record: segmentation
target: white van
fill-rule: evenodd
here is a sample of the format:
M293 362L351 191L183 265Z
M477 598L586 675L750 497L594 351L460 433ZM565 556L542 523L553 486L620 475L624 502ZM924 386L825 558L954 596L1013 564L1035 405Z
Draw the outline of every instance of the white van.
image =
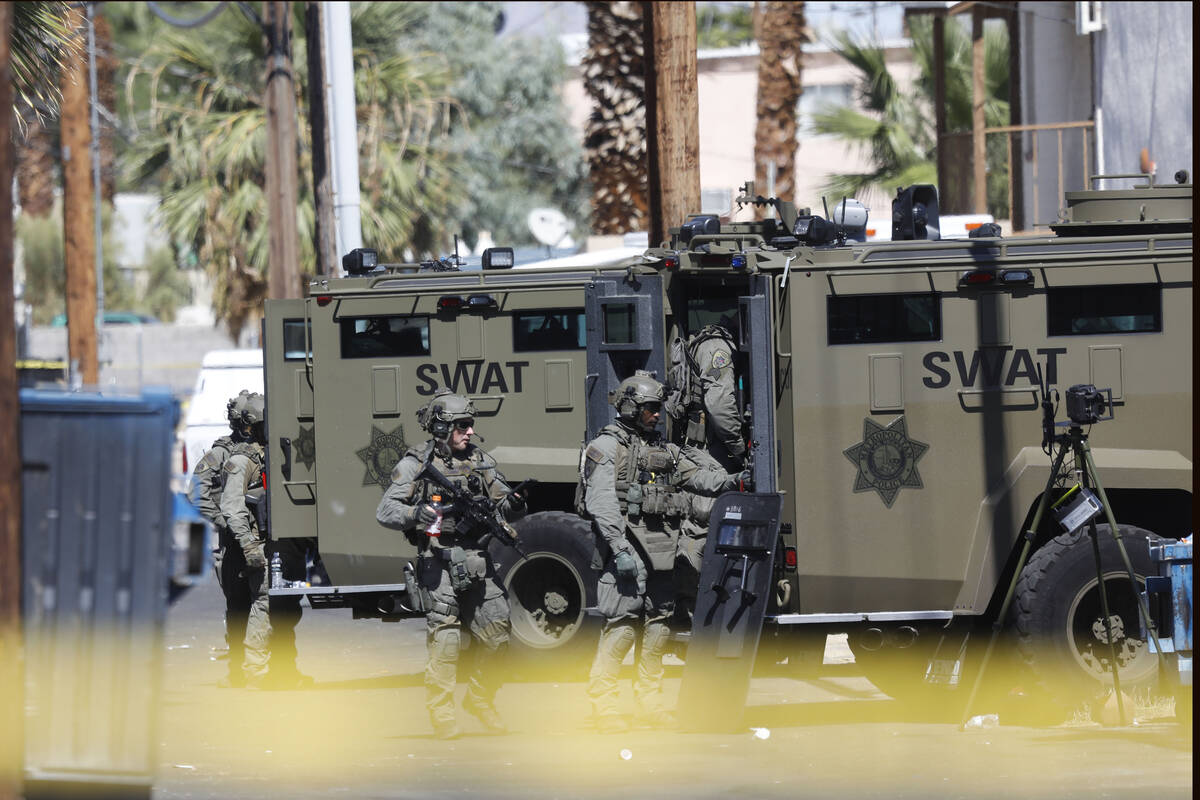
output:
M182 456L182 472L185 477L185 491L190 491L190 473L216 439L230 432L227 410L227 402L242 390L263 393L262 349L212 350L205 355L184 420Z

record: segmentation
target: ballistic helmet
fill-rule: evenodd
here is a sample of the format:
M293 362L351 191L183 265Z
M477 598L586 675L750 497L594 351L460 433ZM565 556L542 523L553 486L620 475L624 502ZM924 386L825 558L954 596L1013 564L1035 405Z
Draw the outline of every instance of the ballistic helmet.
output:
M242 390L236 397L230 398L227 404L227 417L231 427L235 430L239 429L241 422L242 411L245 405L245 400L252 394L247 390Z
M456 421L473 419L476 415L476 411L470 399L464 396L455 394L447 389L442 389L422 408L417 413L418 421L422 428L438 439L447 439L451 428Z
M639 412L643 405L651 402L662 403L666 394L664 385L655 379L649 372L637 370L633 375L622 381L610 395L609 402L616 408L619 418L630 423L637 423L639 419Z
M241 421L243 426L248 428L265 420L265 399L263 395L259 393L249 393L245 398L241 410Z

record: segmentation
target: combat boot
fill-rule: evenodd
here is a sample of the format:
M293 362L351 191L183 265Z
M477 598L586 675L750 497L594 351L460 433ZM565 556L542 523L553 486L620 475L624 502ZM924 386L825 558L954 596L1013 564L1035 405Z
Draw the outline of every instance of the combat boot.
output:
M607 735L624 733L630 730L630 724L622 717L614 714L605 714L596 718L596 728L598 733Z
M478 720L489 733L496 734L508 733L508 729L500 715L493 705L473 698L469 693L463 700L463 708Z

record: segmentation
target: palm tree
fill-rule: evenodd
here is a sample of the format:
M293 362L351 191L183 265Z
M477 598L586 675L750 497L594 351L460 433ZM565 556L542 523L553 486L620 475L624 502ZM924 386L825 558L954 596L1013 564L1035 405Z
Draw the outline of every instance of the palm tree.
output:
M886 65L883 48L842 32L835 36L831 47L858 71L857 94L863 110L845 107L827 107L813 115L813 128L819 133L837 136L866 154L872 167L866 172L832 174L823 190L832 197L857 196L878 191L889 197L896 187L922 183L937 184L936 137L934 122L933 22L929 17L911 19L910 34L919 75L911 91L903 91ZM970 36L959 24L946 24L945 31L947 133L970 131L972 124L972 65ZM1009 123L1008 40L1005 28L985 28L985 125L992 126ZM1007 215L1005 192L1007 174L1002 139L988 144L989 206L997 216Z
M256 24L239 14L228 14L199 30L165 30L133 68L126 85L130 108L136 105L132 97L144 86L150 101L148 116L129 156L132 180L159 186L163 222L176 245L195 254L214 278L214 311L236 336L247 319L257 314L266 291L268 220L264 194L266 131L262 70L265 58L263 34ZM442 93L447 79L441 61L435 54L390 52L379 39L380 33L395 29L396 19L406 19L405 4L360 4L351 12L354 42L380 45L355 49L364 240L386 253L434 254L443 243L433 216L453 207L451 164L432 142L451 124L455 109ZM298 231L302 272L314 273L311 149L308 126L300 126ZM301 118L308 118L304 42L296 39L297 104Z
M645 127L645 64L644 60L642 4L634 2L588 2L588 47L582 63L584 89L593 102L593 110L585 125L584 144L592 188L593 232L597 234L617 234L645 229L648 224L649 202L648 190L647 143Z
M767 165L772 162L776 168L773 195L791 201L795 190L795 164L797 120L797 107L802 90L801 49L803 44L811 41L811 34L806 24L804 2L767 2L762 12L756 15L756 37L759 44L757 91L757 120L755 134L756 183L760 191L768 191Z

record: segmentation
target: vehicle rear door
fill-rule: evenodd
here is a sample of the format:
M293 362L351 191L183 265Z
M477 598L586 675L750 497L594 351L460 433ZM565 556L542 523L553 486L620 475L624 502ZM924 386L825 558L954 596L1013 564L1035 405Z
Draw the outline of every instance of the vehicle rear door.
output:
M314 404L309 326L304 300L267 300L263 341L264 374L267 408L267 476L270 535L275 539L316 536L316 466Z

